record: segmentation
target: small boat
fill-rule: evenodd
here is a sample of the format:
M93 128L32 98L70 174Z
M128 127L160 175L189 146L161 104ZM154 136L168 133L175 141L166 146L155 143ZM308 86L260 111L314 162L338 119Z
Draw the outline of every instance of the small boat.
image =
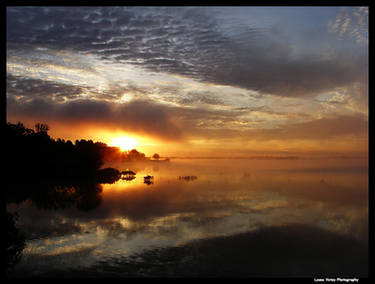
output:
M144 177L144 180L149 180L155 178L152 176L148 175Z
M132 171L127 169L127 170L121 172L121 179L130 181L131 180L135 179L135 177L136 173Z

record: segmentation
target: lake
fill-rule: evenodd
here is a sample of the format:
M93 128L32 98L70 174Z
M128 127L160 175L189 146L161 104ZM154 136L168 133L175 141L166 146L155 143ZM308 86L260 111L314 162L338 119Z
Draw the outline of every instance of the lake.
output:
M173 159L169 162L153 162L114 164L109 165L121 170L129 169L137 173L134 180L120 180L112 184L96 185L96 195L88 197L93 206L85 207L81 203L57 200L55 205L45 204L41 201L30 200L17 204L13 203L7 204L7 211L19 214L16 226L25 236L25 247L22 252L21 259L9 273L10 277L50 276L141 277L170 276L230 276L249 277L290 276L294 277L341 276L366 277L368 272L367 252L368 244L368 158L336 158L264 159ZM146 175L154 176L148 184L143 181Z

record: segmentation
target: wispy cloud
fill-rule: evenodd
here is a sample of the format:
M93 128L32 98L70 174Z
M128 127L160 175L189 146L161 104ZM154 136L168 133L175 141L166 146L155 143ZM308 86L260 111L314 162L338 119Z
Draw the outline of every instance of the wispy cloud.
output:
M368 44L368 7L348 7L344 8L341 8L339 12L338 12L334 21L330 21L328 24L329 31L337 33L340 39L346 36L354 39L357 43L362 44Z

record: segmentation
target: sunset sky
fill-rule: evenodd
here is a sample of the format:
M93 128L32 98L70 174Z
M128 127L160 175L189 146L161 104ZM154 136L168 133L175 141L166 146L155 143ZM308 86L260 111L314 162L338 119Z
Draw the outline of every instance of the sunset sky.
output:
M37 122L48 123L52 138L77 139L90 139L114 145L125 136L140 151L150 155L157 152L162 156L207 156L250 155L258 153L340 153L351 154L366 153L368 146L368 7L111 7L7 7L7 86L7 121L14 123L20 121L30 128Z

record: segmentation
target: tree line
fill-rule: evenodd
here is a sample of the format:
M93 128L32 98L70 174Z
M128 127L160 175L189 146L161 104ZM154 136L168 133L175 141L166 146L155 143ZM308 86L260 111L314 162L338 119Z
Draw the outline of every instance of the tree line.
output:
M144 160L146 159L145 155L134 149L129 152L121 152L118 147L109 147L105 143L82 139L74 142L58 138L56 140L51 138L48 133L50 128L47 124L39 123L35 124L35 130L27 128L20 122L13 124L8 122L6 125L6 142L7 162L6 166L10 174L24 179L41 177L46 178L71 177L80 177L92 174L102 166L105 161L109 161L116 160L121 161Z

